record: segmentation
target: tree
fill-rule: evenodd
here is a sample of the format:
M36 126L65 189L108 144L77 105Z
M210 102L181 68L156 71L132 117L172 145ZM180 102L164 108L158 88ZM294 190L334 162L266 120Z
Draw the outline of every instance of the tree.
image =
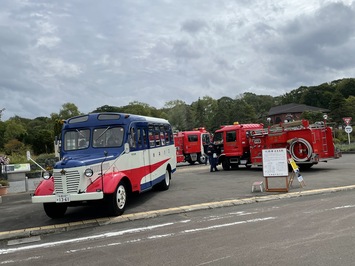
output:
M60 109L59 113L52 113L51 116L50 114L53 125L53 127L54 135L57 136L60 134L62 127L64 119L65 120L72 117L77 116L83 114L81 113L80 113L76 105L72 103L66 103L62 105L62 109Z
M5 153L9 155L18 154L25 154L26 149L24 144L23 143L16 139L11 139L13 140L9 140L4 146Z
M331 118L333 121L334 122L340 124L342 123L342 118L346 116L348 112L347 109L346 105L346 101L343 95L337 90L333 95L330 101L329 108L331 110L330 115L331 113Z
M339 82L337 86L337 88L339 91L344 97L344 98L348 98L350 96L355 96L355 80L354 78L350 78L348 79L344 79Z
M121 108L113 106L105 105L100 107L99 107L96 109L92 111L92 113L107 112L121 112Z
M242 100L244 100L247 104L253 108L253 113L255 113L256 117L256 118L253 122L265 123L267 122L266 117L267 119L268 110L269 112L270 108L276 105L275 98L269 95L257 95L253 93L247 92L242 95Z
M20 141L22 141L25 136L27 133L27 131L24 125L18 117L13 117L15 118L11 118L5 122L6 126L6 130L4 134L4 137L5 143L11 140L16 139Z
M58 114L54 113L51 114L52 119L65 119L63 120L76 116L83 114L81 113L80 113L77 106L73 103L66 103L62 105L62 110L61 108Z
M170 101L165 104L165 108L167 113L168 119L172 126L174 130L182 131L189 130L190 130L188 123L186 119L188 115L189 109L190 108L184 101L178 100L173 100L175 101Z
M215 130L221 126L222 125L229 125L234 123L232 122L236 122L235 112L236 108L233 107L235 103L233 99L228 97L223 97L218 100L216 105L214 109L215 109L212 115L212 121L211 130Z
M314 123L318 121L322 121L324 120L323 116L324 114L322 112L318 111L304 111L301 116L300 118L305 119L310 121L310 123Z
M344 116L348 117L352 117L355 121L355 96L350 96L346 99L345 104L347 107L347 109L348 113Z

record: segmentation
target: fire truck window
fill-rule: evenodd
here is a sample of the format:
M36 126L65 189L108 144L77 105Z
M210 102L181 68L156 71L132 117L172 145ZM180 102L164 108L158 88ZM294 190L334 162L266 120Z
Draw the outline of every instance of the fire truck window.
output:
M188 137L188 141L191 142L197 142L198 140L198 136L196 135L189 135Z
M219 132L215 133L215 134L213 138L213 141L218 143L222 143L223 141L223 132Z
M202 138L203 144L209 144L210 142L210 138L209 134L202 134Z
M229 131L231 132L226 132L226 142L232 142L236 141L236 132L234 131Z

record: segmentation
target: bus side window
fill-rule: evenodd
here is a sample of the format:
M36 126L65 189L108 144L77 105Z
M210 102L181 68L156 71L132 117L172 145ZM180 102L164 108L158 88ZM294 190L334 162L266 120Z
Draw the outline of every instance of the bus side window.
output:
M140 150L142 148L143 144L142 138L143 130L142 128L137 128L137 137L138 139L137 146Z
M155 147L155 142L154 135L152 131L149 131L149 143L150 147Z
M155 128L155 136L156 146L160 146L161 145L160 140L160 133L159 126L156 125Z
M129 143L131 148L136 148L136 135L135 128L131 127L130 130L130 134Z
M146 148L148 147L147 142L147 136L146 129L142 129L143 144L143 147Z
M166 145L165 132L164 127L162 124L159 128L160 132L160 141L162 146L165 146Z

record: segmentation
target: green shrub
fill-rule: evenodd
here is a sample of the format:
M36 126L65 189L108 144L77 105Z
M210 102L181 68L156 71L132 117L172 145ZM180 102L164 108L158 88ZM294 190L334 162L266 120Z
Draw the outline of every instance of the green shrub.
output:
M3 186L9 186L9 184L8 180L2 179L0 179L0 187Z

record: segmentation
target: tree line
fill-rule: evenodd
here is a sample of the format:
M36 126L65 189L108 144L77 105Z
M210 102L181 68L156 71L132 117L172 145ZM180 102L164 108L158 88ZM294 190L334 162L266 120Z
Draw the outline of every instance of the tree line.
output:
M268 95L257 95L250 92L246 92L233 98L224 96L216 100L209 96L204 96L189 104L181 100L168 101L163 108L158 109L148 104L136 101L120 107L106 105L99 107L91 112L119 112L165 118L170 122L175 130L184 131L199 127L204 127L211 132L223 125L233 124L234 122L245 123L262 123L267 125L268 110L273 107L290 103L304 104L330 110L328 114L329 121L336 126L343 124L342 117L355 117L355 78L346 78L314 86L302 86L283 95L275 97ZM53 143L55 136L59 135L62 125L61 121L77 115L82 114L74 103L64 103L58 113L53 113L48 117L38 117L34 119L28 119L17 116L12 117L6 121L1 121L0 113L0 152L8 155L25 154L26 150L31 150L35 155L54 153L54 147ZM314 114L307 112L304 117L311 120L315 120L322 117L322 114Z

